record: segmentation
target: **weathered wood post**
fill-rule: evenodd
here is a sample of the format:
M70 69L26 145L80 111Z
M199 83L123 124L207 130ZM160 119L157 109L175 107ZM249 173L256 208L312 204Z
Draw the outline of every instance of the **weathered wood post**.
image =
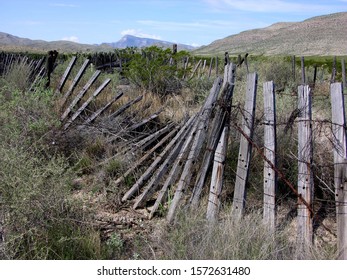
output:
M336 56L334 56L332 68L331 81L331 83L335 83L336 75Z
M302 79L302 83L303 85L306 84L305 68L304 57L301 57L301 69Z
M209 168L215 152L217 146L223 130L226 123L229 123L232 99L235 81L235 77L236 69L235 64L231 63L231 64L225 66L223 84L221 93L219 99L217 108L211 125L211 129L209 133L205 152L202 160L200 169L196 177L196 181L193 189L191 198L189 202L190 202L192 208L197 208L199 204L200 195L206 183L205 183Z
M264 101L264 156L276 167L276 117L275 96L274 85L273 81L263 83ZM275 232L276 210L276 204L277 174L267 161L264 161L264 196L263 200L264 204L263 209L263 216L264 222L271 232Z
M338 254L338 258L347 260L347 195L346 172L347 165L346 162L346 149L347 145L346 140L346 123L343 91L341 83L333 83L330 88L332 112L332 127L334 146L334 174L335 196L336 208L337 222Z
M214 58L212 57L211 57L209 69L208 76L209 79L211 77L212 69L213 62Z
M55 49L54 51L50 51L48 52L48 56L46 66L46 76L47 78L46 87L49 87L50 85L50 81L51 73L52 73L54 69L54 65L57 57L58 55L58 53Z
M184 60L184 73L182 79L185 79L186 73L187 68L189 63L189 56L187 56Z
M343 58L341 61L342 73L343 90L344 88L345 90L347 86L346 81L346 74L345 61Z
M314 66L313 84L313 89L315 87L317 76L317 69L318 67L316 63Z
M202 62L202 59L200 59L194 69L192 73L190 78L194 78L193 77L200 66Z
M70 61L68 66L65 71L60 81L56 90L56 94L61 92L65 84L67 79L70 74L72 69L75 64L77 57L75 56L73 56Z
M246 197L246 185L248 177L250 163L250 159L252 150L252 146L246 138L242 134L241 136L236 177L232 210L238 219L242 216L245 207ZM242 129L248 138L252 139L253 133L254 120L255 112L256 96L257 88L257 73L252 73L247 75L247 84L246 99L243 113L242 122Z
M177 52L177 44L173 44L173 48L172 53L174 56Z
M216 77L218 77L219 73L219 68L218 70L219 67L218 56L216 56L216 65L215 63L216 69Z
M206 218L212 223L216 222L221 203L220 200L220 196L222 191L223 183L225 162L227 150L227 146L229 131L229 124L227 123L224 127L223 131L217 146L214 156L214 161L211 182L210 186L210 190L207 209Z
M81 106L73 115L65 124L63 128L64 128L65 131L86 108L102 91L110 82L112 80L109 78L107 78L94 92Z
M296 79L296 59L295 55L293 56L292 57L292 72L293 80L295 83Z
M212 114L212 110L216 101L222 85L222 79L217 77L208 97L205 102L201 110L201 112L198 118L198 124L196 133L193 140L191 150L190 150L180 178L173 198L167 215L167 221L172 222L180 202L180 200L189 184L191 180L193 167L196 165L200 151L204 143L206 137L211 115Z
M62 103L62 107L63 106L75 88L80 80L88 65L90 61L88 60L90 59L86 59L81 67L79 71L73 80L68 90L63 97Z
M314 189L313 180L312 161L313 157L312 142L312 129L311 92L308 85L298 87L298 108L299 112L298 121L298 193L311 207L313 200L313 193ZM307 206L302 203L300 199L298 201L298 213L297 222L298 238L297 242L299 247L302 252L305 252L309 245L312 244L313 239L312 222L312 214Z
M224 66L225 65L231 64L230 63L229 53L227 52L225 52L224 62Z
M67 116L71 113L73 109L77 104L83 97L91 86L96 80L100 74L102 72L99 70L97 70L92 76L82 89L77 95L68 107L64 112L61 117L61 121L64 121Z

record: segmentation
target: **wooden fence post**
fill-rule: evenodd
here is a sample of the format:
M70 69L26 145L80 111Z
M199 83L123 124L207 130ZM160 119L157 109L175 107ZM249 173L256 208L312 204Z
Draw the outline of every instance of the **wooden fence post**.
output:
M304 59L304 57L301 57L301 69L302 79L302 83L303 85L306 84L305 68Z
M208 172L212 159L220 138L225 125L225 122L229 122L230 118L229 117L230 115L232 99L235 81L236 66L232 63L224 67L224 77L223 81L222 90L219 99L218 104L223 104L222 107L218 106L211 125L211 129L209 133L205 152L202 160L200 169L197 175L195 184L193 189L191 198L189 202L192 208L198 207L199 203L200 196L204 186L206 185L205 183Z
M212 67L214 58L212 57L211 57L209 69L208 76L209 79L211 77Z
M214 161L209 195L206 218L213 224L217 219L218 214L220 206L220 196L222 191L223 183L226 153L227 153L227 146L229 131L229 122L227 122L224 128L218 144L214 156Z
M298 121L298 193L311 207L313 200L313 181L312 160L313 156L312 143L312 128L311 123L312 119L311 102L311 92L308 85L298 87L298 108L299 112ZM298 215L297 219L298 227L298 247L304 252L313 241L312 220L312 216L309 208L298 200Z
M74 55L71 59L71 60L62 77L56 90L56 94L61 92L64 86L69 75L70 74L72 69L75 64L77 57L75 56Z
M219 68L218 70L219 66L218 63L219 65L218 60L218 56L216 56L216 61L215 65L216 69L216 77L218 77L219 73Z
M100 74L102 72L99 70L97 70L88 81L82 89L77 95L64 112L61 117L61 121L64 121L66 117L70 114L73 109L77 104L83 97L91 86L96 80Z
M347 259L347 196L346 171L346 149L347 145L346 140L346 125L343 90L341 83L333 83L330 88L332 112L332 129L334 145L334 174L335 196L337 221L338 255L338 259Z
M295 63L296 59L295 56L296 55L292 56L292 70L293 80L295 83L296 79L296 61Z
M172 222L181 198L186 189L190 183L192 175L193 166L196 165L200 151L204 143L206 137L212 111L216 101L221 88L223 79L217 77L208 97L207 98L201 110L201 112L198 118L198 125L196 133L193 140L191 150L190 150L179 181L167 215L167 220L170 224Z
M347 86L346 81L346 74L345 61L343 58L341 61L342 71L342 75L343 89L346 89Z
M336 75L336 56L334 56L332 68L331 83L335 83Z
M68 90L65 94L63 98L62 105L63 106L77 85L81 78L89 63L89 59L86 59L81 67L79 71L72 82L69 89Z
M264 100L264 156L276 167L276 115L274 83L271 81L263 84ZM263 216L264 222L271 232L275 232L276 208L276 201L275 203L277 184L277 174L267 161L264 161L264 197Z
M237 218L241 217L242 214L245 207L246 195L246 185L248 177L249 169L250 158L251 156L252 146L246 138L242 134L240 144L238 160L236 176L233 204L232 209ZM253 132L255 109L256 100L257 84L257 73L252 73L247 75L247 85L246 100L242 120L242 129L245 133L251 140Z
M69 127L88 105L92 102L94 98L96 98L109 83L112 80L109 78L105 80L94 92L81 106L73 115L65 124L63 128L65 130Z

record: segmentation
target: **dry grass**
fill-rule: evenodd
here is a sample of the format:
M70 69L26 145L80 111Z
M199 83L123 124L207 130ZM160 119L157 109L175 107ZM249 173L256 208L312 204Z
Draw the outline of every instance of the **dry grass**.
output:
M223 209L221 218L217 224L212 225L207 222L205 218L205 214L200 209L194 212L183 210L179 213L174 226L163 227L158 237L159 248L163 251L162 259L209 259L218 260L225 259L234 260L232 259L262 260L305 259L335 259L336 253L333 245L318 243L314 245L304 254L301 252L296 251L295 237L296 235L290 226L278 231L274 234L270 234L262 222L262 215L258 211L254 210L243 217L240 221L234 219L229 207Z

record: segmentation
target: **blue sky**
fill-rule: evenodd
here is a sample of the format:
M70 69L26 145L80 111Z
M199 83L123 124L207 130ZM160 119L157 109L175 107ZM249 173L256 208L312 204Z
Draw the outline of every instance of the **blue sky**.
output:
M316 0L312 1L300 0L293 1L285 0L171 0L96 0L92 1L86 0L0 0L0 31L21 37L51 41L64 39L82 43L95 44L118 41L125 33L141 37L149 37L174 42L195 45L203 45L208 44L215 40L250 29L265 27L277 22L285 22L301 21L314 16L347 11L347 0Z

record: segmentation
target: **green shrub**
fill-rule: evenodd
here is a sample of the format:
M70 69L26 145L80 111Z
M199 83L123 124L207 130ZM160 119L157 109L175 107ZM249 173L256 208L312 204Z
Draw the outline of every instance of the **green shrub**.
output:
M170 48L165 50L154 46L143 49L141 53L135 53L126 67L125 73L128 79L136 86L144 90L152 92L159 95L164 96L167 94L178 92L182 87L180 79L181 78L183 69L177 67L175 63L170 64L170 58L177 62L183 58L184 51L172 56Z
M69 165L67 158L49 150L50 136L59 123L57 115L54 109L55 101L51 90L40 87L31 92L22 89L13 84L11 79L6 76L0 80L0 205L0 220L4 241L0 247L0 258L7 259L80 259L103 258L104 254L100 240L99 233L94 230L90 222L90 213L85 210L82 203L72 197L71 190L72 180L76 175Z

